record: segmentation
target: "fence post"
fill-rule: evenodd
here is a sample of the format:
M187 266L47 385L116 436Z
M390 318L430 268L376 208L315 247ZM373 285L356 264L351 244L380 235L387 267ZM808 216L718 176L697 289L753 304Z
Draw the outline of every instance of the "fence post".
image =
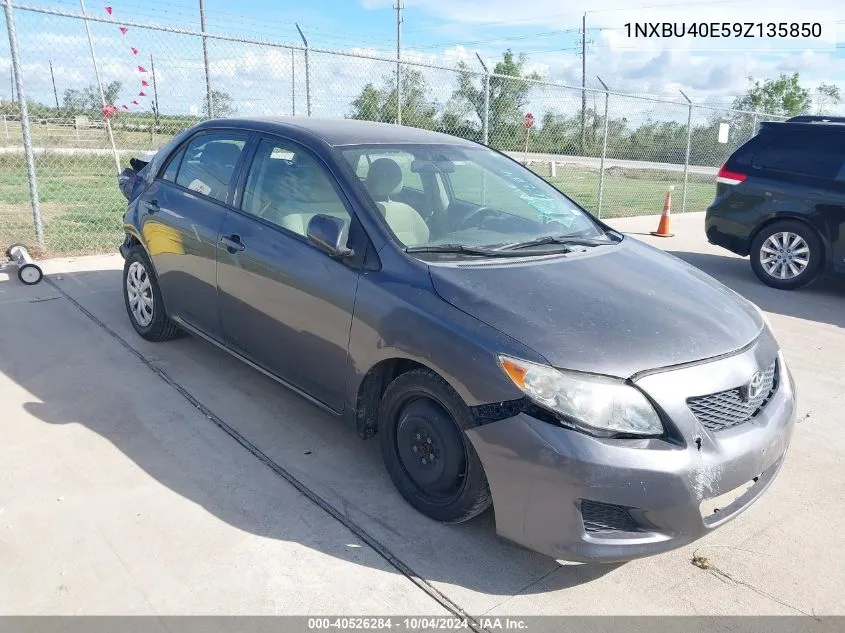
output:
M12 61L12 66L20 112L28 180L36 239L39 247L43 250L45 246L35 163L30 130L27 105L24 93L23 79L20 64L19 48L15 29L12 5L12 0L5 0L4 7Z
M605 168L605 164L607 149L607 145L609 126L609 88L601 78L597 76L599 81L605 90L604 123L603 141L602 152L600 162L600 172L598 190L598 195L597 216L601 219L603 200L603 187Z
M204 0L199 0L199 5L201 28L203 34L202 39L203 56L206 85L207 99L208 104L207 109L207 115L209 119L214 119L214 109L213 96L210 78L209 62L207 40L205 35L206 29L205 13L204 4Z
M309 54L309 45L299 25L295 23L297 29L303 42L304 46L305 75L306 87L306 114L310 117L312 112L311 107L310 69Z
M684 177L682 191L682 200L681 213L685 212L686 208L687 189L691 142L691 122L693 106L693 103L689 97L681 90L679 90L688 103L687 137L686 142L686 148L684 168Z
M3 118L3 122L5 138L8 140L10 137L8 128L8 124L6 115L5 114L1 117Z
M488 68L478 53L475 54L484 71L484 91L482 127L483 145L489 145L489 107L490 85L490 76Z
M294 49L290 49L291 57L291 112L292 116L296 116L295 97L295 53Z

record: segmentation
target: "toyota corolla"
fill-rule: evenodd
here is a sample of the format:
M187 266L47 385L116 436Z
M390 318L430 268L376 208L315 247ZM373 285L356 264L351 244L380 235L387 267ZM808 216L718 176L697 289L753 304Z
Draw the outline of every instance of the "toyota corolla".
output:
M558 559L616 561L649 555L687 544L740 514L766 490L782 465L794 423L795 387L777 343L758 308L694 267L608 227L524 166L482 145L438 133L363 121L290 118L210 120L181 133L148 162L136 161L121 177L121 188L129 200L125 221L123 292L129 320L143 338L159 342L187 332L207 340L350 424L361 438L377 437L388 474L407 503L429 518L448 523L465 522L493 506L499 535Z

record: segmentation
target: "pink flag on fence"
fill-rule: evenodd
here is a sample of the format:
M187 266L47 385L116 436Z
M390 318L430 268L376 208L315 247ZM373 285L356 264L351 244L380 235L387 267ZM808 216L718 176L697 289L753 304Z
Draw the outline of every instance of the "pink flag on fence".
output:
M123 26L119 27L120 32L124 35L128 32L128 28L126 27L121 27Z
M122 105L121 107L126 110L129 110L129 107L126 105Z
M130 49L133 54L133 55L137 55L139 51L135 48L134 47L130 47Z
M139 105L139 102L137 100L133 100L132 103L132 104L137 105Z
M140 91L138 96L143 97L147 96L146 95L143 91Z
M138 72L145 73L148 71L142 66L138 65L137 68Z
M113 10L111 6L107 6L106 5L105 10L109 15L112 15L112 12Z
M147 87L149 86L149 83L145 80L141 80L141 85Z

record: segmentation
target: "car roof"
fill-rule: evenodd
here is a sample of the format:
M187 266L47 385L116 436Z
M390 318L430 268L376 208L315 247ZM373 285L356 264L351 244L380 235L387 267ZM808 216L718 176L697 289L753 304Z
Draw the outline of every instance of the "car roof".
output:
M337 118L291 117L292 116L279 117L231 118L209 120L199 125L200 128L235 127L273 133L297 132L306 134L323 141L332 146L343 146L363 144L444 144L470 146L476 146L471 142L454 136L432 131L386 123Z

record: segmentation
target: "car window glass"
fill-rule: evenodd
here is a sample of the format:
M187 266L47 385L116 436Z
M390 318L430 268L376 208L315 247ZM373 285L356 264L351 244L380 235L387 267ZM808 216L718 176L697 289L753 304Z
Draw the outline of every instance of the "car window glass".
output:
M795 173L830 179L835 178L842 168L845 161L845 154L842 150L839 131L816 129L804 129L800 130L790 130L781 134L765 147L755 153L752 163L754 167Z
M185 152L184 147L171 158L167 166L161 174L161 178L170 182L175 182L178 170Z
M533 196L528 196L506 178L502 178L497 174L484 169L480 164L470 161L454 161L454 171L445 175L451 183L454 198L460 201L469 202L475 205L485 206L493 201L507 200L506 207L510 213L530 219L536 218L538 213L537 202ZM502 173L508 176L508 171Z
M245 139L236 135L220 134L202 134L191 140L186 147L184 157L176 179L177 184L225 203L236 165L245 144Z
M356 169L356 175L363 180L366 179L369 172L369 168L372 163L381 158L386 158L392 160L399 166L402 175L402 179L398 190L406 188L422 191L423 187L420 174L412 171L411 167L414 157L412 153L404 151L386 151L382 152L367 152L360 155Z
M316 214L328 215L342 219L349 228L350 216L339 194L333 184L333 178L318 161L305 151L295 146L271 139L263 139L259 145L249 173L243 197L242 210L302 236L306 236L308 224Z

